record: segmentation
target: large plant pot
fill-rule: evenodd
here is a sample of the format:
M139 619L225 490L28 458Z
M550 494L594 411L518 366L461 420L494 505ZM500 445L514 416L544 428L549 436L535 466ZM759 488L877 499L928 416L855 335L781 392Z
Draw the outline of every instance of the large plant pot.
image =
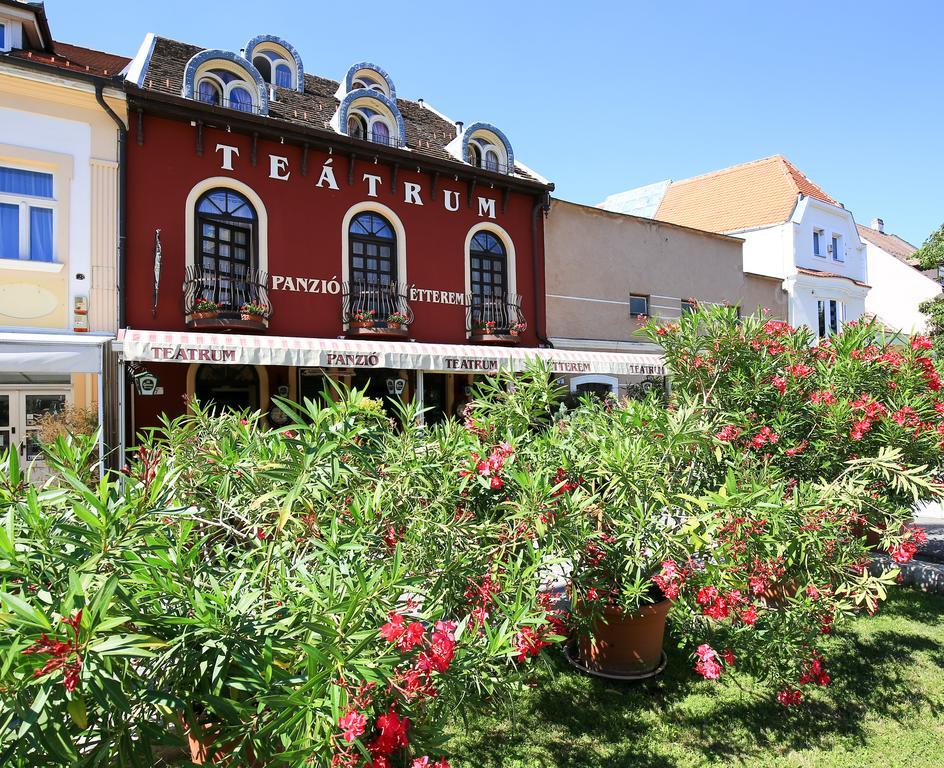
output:
M218 315L218 311L194 311L191 315L194 320L215 319Z
M611 677L640 678L657 673L664 664L663 645L666 619L671 603L668 599L644 606L631 614L615 608L604 608L601 616L592 623L589 635L579 636L577 642L577 662L589 672ZM589 611L585 606L579 606L576 610Z
M355 328L359 329L364 328L373 328L375 323L376 322L372 320L366 321L352 320L349 324L349 328Z

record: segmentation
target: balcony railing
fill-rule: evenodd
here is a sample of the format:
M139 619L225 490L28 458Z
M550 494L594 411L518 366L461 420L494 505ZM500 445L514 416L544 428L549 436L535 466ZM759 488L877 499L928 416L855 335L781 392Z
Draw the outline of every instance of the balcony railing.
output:
M364 141L394 148L398 148L403 145L399 136L394 135L384 136L378 134L374 134L369 131L360 135L352 134L350 137Z
M347 323L349 333L356 332L360 335L407 335L409 326L414 320L413 312L408 303L409 286L402 284L382 284L370 282L353 281L342 284L342 322ZM402 322L398 323L390 319L395 313L403 316Z
M250 270L239 276L222 273L196 266L190 266L185 273L184 292L184 312L192 325L227 327L238 327L247 323L252 327L266 327L273 312L273 307L269 299L267 286L268 274L258 270ZM262 316L255 315L252 320L243 320L241 308L246 304L254 304L263 309ZM200 301L210 301L218 307L215 313L200 312L197 308Z
M514 337L520 335L527 327L526 319L521 309L522 297L517 294L503 294L487 296L469 294L466 298L466 329L473 337L484 336Z

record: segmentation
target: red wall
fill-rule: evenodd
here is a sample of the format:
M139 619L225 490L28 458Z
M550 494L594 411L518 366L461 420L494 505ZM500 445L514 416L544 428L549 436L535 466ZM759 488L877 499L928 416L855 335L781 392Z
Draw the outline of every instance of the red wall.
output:
M127 162L128 203L126 321L129 327L185 331L181 287L184 279L186 199L194 186L207 177L224 176L244 182L262 198L268 214L268 274L342 281L341 252L342 220L349 207L364 200L382 203L398 213L406 232L408 281L420 288L465 293L465 239L471 226L490 220L478 215L478 196L494 199L496 218L491 221L506 230L514 242L517 258L517 288L529 327L521 343L536 346L531 233L531 215L535 195L511 191L506 212L502 212L503 190L477 183L471 208L467 206L468 183L439 177L435 194L431 194L432 175L418 172L406 155L397 175L396 192L391 191L392 167L365 159L356 160L353 184L348 186L348 158L335 153L332 164L340 190L315 188L328 152L309 149L307 175L302 175L302 147L259 139L256 166L251 165L252 137L208 128L203 131L203 156L196 154L196 128L185 122L144 115L143 143L138 144L137 121L132 119ZM268 334L334 338L342 333L340 296L286 291L269 291L273 309ZM415 316L410 335L422 342L466 343L464 306L410 301ZM154 230L160 229L163 254L158 313L152 318ZM291 177L285 181L270 178L270 153L288 158ZM231 171L222 170L223 153L214 151L218 143L239 147ZM404 181L421 185L422 206L404 203ZM448 212L443 203L443 189L459 192L459 211ZM365 172L382 176L377 198L369 197ZM541 288L543 292L543 226L538 228Z

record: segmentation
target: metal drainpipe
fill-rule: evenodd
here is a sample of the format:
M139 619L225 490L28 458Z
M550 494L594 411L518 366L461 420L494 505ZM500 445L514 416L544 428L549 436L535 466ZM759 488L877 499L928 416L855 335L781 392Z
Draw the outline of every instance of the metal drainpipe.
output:
M543 210L546 216L550 209L549 193L545 192L540 199L536 201L532 209L532 249L533 277L536 313L535 320L535 329L539 342L546 347L553 348L553 344L549 340L544 333L545 322L544 297L539 278L539 268L543 269L543 263L539 264L537 229L539 212Z
M106 113L111 117L118 127L118 202L117 263L117 288L116 305L117 326L119 330L125 326L125 298L124 294L125 280L126 212L126 177L127 129L123 121L104 100L103 92L106 82L101 80L95 80L95 94L96 100ZM115 468L123 463L125 452L125 406L126 376L124 363L120 360L117 366L118 387L117 406L117 445L112 447L117 449L117 456L113 454L110 462Z

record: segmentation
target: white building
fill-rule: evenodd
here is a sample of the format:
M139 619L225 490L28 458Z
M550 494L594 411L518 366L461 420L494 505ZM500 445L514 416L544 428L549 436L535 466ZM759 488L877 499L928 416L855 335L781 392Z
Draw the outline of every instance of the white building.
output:
M53 40L42 3L0 0L0 447L15 448L24 463L37 461L34 480L44 474L37 428L40 417L70 404L98 411L99 422L117 434L106 418L106 407L107 344L117 329L119 147L126 107L121 82L115 79L130 60Z
M919 304L941 294L942 287L936 270L921 271L917 260L913 258L915 247L897 235L885 232L884 223L881 219L873 219L870 227L858 226L859 233L866 247L868 273L872 287L866 298L866 311L875 316L890 330L906 334L923 333L927 330L927 319L919 310Z
M680 181L666 181L610 196L598 207L743 238L744 272L778 278L788 295L788 320L793 326L808 325L819 338L837 332L843 323L860 318L866 310L865 302L869 287L866 251L851 213L793 166L786 158L777 155Z

